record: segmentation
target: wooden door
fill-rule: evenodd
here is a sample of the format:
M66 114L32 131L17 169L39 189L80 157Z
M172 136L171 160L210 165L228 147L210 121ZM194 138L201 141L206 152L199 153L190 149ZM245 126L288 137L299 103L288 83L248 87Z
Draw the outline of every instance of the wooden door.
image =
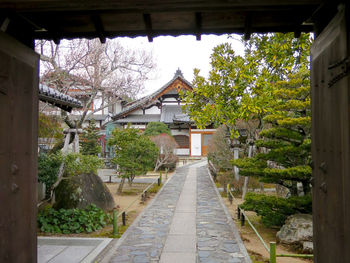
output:
M316 39L311 49L312 61L311 73L312 85L312 153L314 166L313 171L314 182L313 191L314 244L315 263L337 263L350 261L350 127L350 80L349 76L350 70L350 56L348 19L343 9Z
M208 151L208 147L211 139L212 137L212 133L203 133L202 136L202 156L207 156Z
M37 262L36 211L37 160L38 90L38 66L39 56L33 51L3 33L0 33L0 210L0 262Z

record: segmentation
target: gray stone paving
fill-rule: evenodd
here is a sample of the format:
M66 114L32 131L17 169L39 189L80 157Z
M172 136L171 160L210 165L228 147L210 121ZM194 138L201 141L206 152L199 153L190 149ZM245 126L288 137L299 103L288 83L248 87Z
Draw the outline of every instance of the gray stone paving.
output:
M58 237L38 237L38 263L44 263L48 262L53 263L90 263L94 261L94 260L105 247L110 243L112 239L108 238L96 238Z
M112 256L105 262L116 262L120 263L127 262L137 263L158 262L169 231L171 222L175 211L176 205L183 187L188 171L188 167L181 167L176 171L176 175L173 175L151 204L137 220L125 233L116 246L116 250Z
M214 185L209 175L206 167L197 168L197 218L196 222L197 228L197 236L198 262L209 263L219 262L236 263L240 263L251 262L234 224L230 216L228 216L226 208L223 204Z
M164 186L162 190L111 249L101 262L136 263L158 262L163 263L177 262L182 263L193 263L197 262L210 263L221 263L225 262L232 263L251 263L250 259L233 222L226 209L208 173L205 162L177 168L176 172Z

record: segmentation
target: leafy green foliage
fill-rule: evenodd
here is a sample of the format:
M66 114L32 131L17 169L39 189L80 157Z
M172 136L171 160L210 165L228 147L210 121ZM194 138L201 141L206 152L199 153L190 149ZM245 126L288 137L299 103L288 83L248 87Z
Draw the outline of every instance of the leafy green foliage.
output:
M89 233L103 228L105 225L111 221L111 217L102 210L94 205L90 205L84 209L62 209L56 210L52 208L48 208L44 210L38 214L38 225L41 231L48 233L61 233L65 234L76 233L81 233L85 232Z
M42 183L45 183L46 187L46 197L48 197L49 196L52 189L53 184L56 182L57 178L58 171L63 159L62 155L58 153L59 154L40 154L38 157L38 181Z
M308 145L311 139L310 81L309 64L309 50L312 40L309 34L303 34L298 38L294 38L293 34L275 33L277 34L255 35L246 43L244 56L237 56L229 44L223 44L216 47L211 57L211 64L212 68L207 79L201 76L199 71L195 69L194 88L193 93L186 93L185 102L187 111L198 126L203 127L212 123L217 125L224 124L230 129L231 139L238 136L238 123L244 121L248 124L252 121L258 125L248 128L248 138L251 144L258 140L256 153L259 153L250 161L243 162L239 160L231 163L240 168L240 174L247 176L258 176L262 181L280 184L290 189L293 196L297 194L297 182L302 182L305 194L310 192L310 186L311 170L309 165L311 160L311 152Z
M84 155L75 153L71 153L64 156L65 168L65 176L72 176L79 175L84 173L88 173L93 172L91 173L97 174L97 169L102 168L104 164L102 160L95 156L89 155Z
M97 128L94 120L90 120L88 127L85 128L82 135L81 136L80 140L81 152L83 155L96 155L101 152L101 148L98 142L99 137L98 132L99 129Z
M116 151L115 156L113 160L118 166L118 170L120 173L120 177L129 179L130 184L137 175L145 174L148 170L153 168L158 155L159 151L156 145L151 141L149 137L142 134L139 130L128 127L129 128L123 129L115 129L112 133L112 135L108 142L110 146L115 146Z
M60 121L57 117L53 116L49 116L39 112L38 136L40 138L47 138L52 139L61 140L64 138L63 129L61 126L61 122Z
M144 132L144 135L149 136L156 136L164 133L170 135L171 135L169 127L164 123L160 122L149 122Z
M253 211L257 213L257 215L261 216L261 220L264 225L268 227L275 227L282 226L288 216L297 213L305 213L312 214L312 199L311 195L308 195L301 197L294 196L289 198L282 198L274 196L268 196L263 194L251 193L247 193L244 203L240 207L247 211Z

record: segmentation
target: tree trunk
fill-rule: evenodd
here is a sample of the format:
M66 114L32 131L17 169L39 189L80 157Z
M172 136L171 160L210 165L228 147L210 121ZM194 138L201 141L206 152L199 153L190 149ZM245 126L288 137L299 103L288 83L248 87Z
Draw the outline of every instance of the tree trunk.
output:
M242 199L243 201L247 192L248 183L249 181L249 177L247 176L244 177L244 182L242 194ZM249 145L248 156L248 158L251 158L252 156L253 146L251 145Z
M125 178L123 178L125 177L121 178L121 182L120 182L117 190L117 194L121 194L123 190L124 182L125 184Z
M238 167L234 166L234 173L235 179L238 183L239 181L239 177L240 179L239 173L239 169ZM234 148L234 160L235 160L239 158L239 148L235 147L237 148Z
M310 193L311 191L310 182L308 181L304 181L302 182L303 190L304 194L306 195Z
M242 200L246 199L245 198L246 192L247 194L247 189L249 180L249 176L245 176L244 179L243 191L242 196Z
M293 196L298 196L298 193L297 182L292 182L292 185L289 189L292 197Z

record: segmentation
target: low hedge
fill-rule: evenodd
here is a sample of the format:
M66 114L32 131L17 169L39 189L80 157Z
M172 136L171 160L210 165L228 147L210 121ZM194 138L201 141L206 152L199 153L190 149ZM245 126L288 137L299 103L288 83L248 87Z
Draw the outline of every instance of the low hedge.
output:
M239 207L247 211L253 211L257 213L257 215L261 216L261 221L265 226L270 227L279 227L283 225L287 217L292 214L301 213L312 214L312 199L311 195L304 196L300 197L295 196L287 198L282 198L274 196L270 196L262 194L252 193L247 193L245 198L245 202Z

